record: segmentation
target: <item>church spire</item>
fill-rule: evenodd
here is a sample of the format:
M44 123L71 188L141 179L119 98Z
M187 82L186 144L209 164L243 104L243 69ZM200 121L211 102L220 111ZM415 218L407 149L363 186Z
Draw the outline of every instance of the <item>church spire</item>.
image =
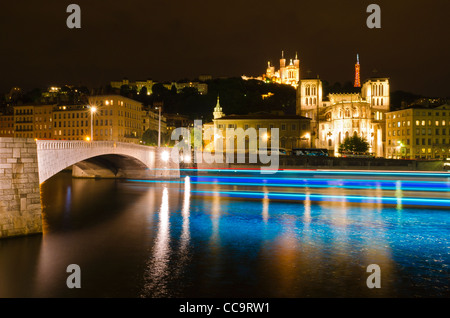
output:
M214 109L213 115L214 119L216 119L220 118L224 116L224 113L222 111L222 107L220 106L220 102L219 95L217 96L217 100L216 107Z

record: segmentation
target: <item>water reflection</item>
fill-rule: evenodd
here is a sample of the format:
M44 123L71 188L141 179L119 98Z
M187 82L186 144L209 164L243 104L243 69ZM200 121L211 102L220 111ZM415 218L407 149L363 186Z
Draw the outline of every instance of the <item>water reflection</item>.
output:
M384 205L377 198L387 194L392 197L405 195L400 184L390 192L377 188L358 192L372 198L363 204L342 199L343 190L334 186L320 191L314 188L287 189L296 194L302 194L302 199L282 200L269 197L273 188L264 185L256 189L262 195L248 196L249 187L219 184L197 184L188 176L180 182L126 182L111 180L79 180L59 176L42 186L45 234L41 237L0 241L0 297L153 297L337 297L448 296L450 216L446 210L408 208L400 204ZM82 270L82 289L69 291L65 284L68 264L79 264ZM366 287L367 267L370 263L380 265L382 272L382 289L372 291ZM318 194L325 194L334 200L318 200ZM238 190L244 197L232 197L233 190Z
M159 220L156 239L151 260L148 265L148 272L145 278L146 283L145 290L148 294L150 292L152 297L162 297L167 296L168 290L167 281L170 273L168 269L170 253L171 253L170 246L170 232L169 205L168 190L166 186L163 189L161 206L158 214ZM142 295L146 297L150 295Z
M191 188L190 179L187 175L185 178L184 195L183 199L182 220L182 229L180 249L180 254L185 257L187 248L189 244L190 240L190 230L189 226L190 212L190 206Z

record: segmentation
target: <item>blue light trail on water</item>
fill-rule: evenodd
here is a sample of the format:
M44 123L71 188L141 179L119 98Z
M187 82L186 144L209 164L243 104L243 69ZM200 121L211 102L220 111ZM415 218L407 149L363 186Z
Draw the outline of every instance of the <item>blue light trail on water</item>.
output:
M286 192L256 191L237 191L217 190L213 191L205 190L191 190L192 193L217 195L221 195L244 198L267 198L271 199L324 201L344 201L362 203L402 204L405 205L428 206L450 207L450 199L431 198L421 197L420 198L396 196L392 197L384 196L329 195L323 194L310 194ZM229 178L210 177L211 181L195 181L198 180L208 180L208 178L190 176L190 184L219 185L223 185L281 187L311 187L332 188L363 189L367 190L371 188L366 185L356 186L329 184L329 179L321 180L309 180L317 183L324 182L320 185L275 183L263 183L261 179L254 180L247 178L241 179L242 182L221 182L221 179L228 180L233 178ZM383 186L383 183L374 181L372 187L382 190L434 191L439 191L439 189L433 189L425 187L404 187L399 181L395 181L397 187L387 186ZM130 182L161 183L170 183L181 184L185 181L163 180L137 180L129 179ZM448 186L445 182L440 185L438 182L433 182L434 186L440 186L442 192L448 191ZM363 180L364 184L371 181ZM342 183L344 180L334 180ZM279 178L285 182L287 179ZM305 181L292 179L292 181ZM415 184L411 180L409 184ZM447 188L442 188L445 184ZM272 180L278 178L270 178Z
M392 176L415 177L431 177L450 178L450 172L435 172L413 171L364 171L360 170L356 171L348 170L316 170L312 169L308 170L296 169L273 170L267 169L266 172L272 172L275 174L309 174L342 175L342 174L349 175L362 175L385 176L392 177ZM185 168L175 169L157 168L156 170L171 170L183 172L202 172L225 173L250 173L261 174L261 169L242 169L238 168L222 169L203 169Z
M191 190L191 192L196 193L227 195L235 197L250 198L260 198L277 199L296 200L305 201L303 200L320 201L343 201L361 203L375 203L408 205L409 204L421 206L429 206L450 207L450 200L446 199L424 198L394 197L386 197L382 196L378 197L373 196L335 195L309 194L290 193L268 192L244 191L217 191L195 190Z
M376 180L334 179L288 178L262 177L258 178L238 177L199 176L201 177L190 176L190 182L194 184L215 184L239 186L237 185L254 186L283 187L318 188L333 188L356 189L366 190L369 189L393 190L414 191L423 191L450 192L450 182L424 181L398 180ZM169 181L169 183L184 183L184 181ZM160 182L160 180L146 180L146 182Z

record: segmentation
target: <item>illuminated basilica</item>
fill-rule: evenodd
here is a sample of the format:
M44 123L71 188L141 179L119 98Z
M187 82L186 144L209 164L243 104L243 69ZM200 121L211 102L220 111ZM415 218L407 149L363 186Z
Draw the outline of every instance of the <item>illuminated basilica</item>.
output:
M389 78L369 78L361 86L359 76L360 66L358 61L355 66L355 87L361 87L361 92L355 93L329 94L324 98L321 79L301 79L297 88L296 114L311 118L311 148L327 148L330 154L338 155L339 145L343 142L344 138L355 135L365 138L369 143L370 147L369 151L378 157L384 157L385 131L385 113L390 110Z
M295 58L290 60L288 64L286 59L284 56L284 51L282 51L281 56L280 62L280 66L279 70L276 70L274 65L269 61L267 66L266 73L261 76L255 77L242 76L243 80L255 79L263 81L289 85L294 86L292 87L297 88L299 83L300 77L300 62L296 52Z

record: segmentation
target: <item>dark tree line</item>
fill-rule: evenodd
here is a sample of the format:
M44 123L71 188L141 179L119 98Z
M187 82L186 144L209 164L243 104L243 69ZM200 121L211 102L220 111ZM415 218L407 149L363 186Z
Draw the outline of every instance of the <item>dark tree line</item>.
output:
M124 96L135 99L143 103L145 107L153 105L156 102L163 102L165 113L176 113L188 115L194 118L203 118L207 120L211 119L213 110L217 102L217 98L219 95L221 105L225 114L246 114L254 112L267 111L282 111L288 114L295 114L296 91L293 87L286 85L282 85L270 83L266 83L256 80L244 80L240 78L225 78L221 79L215 79L205 82L208 86L208 93L203 95L198 92L195 88L189 87L185 88L178 94L175 85L169 89L160 83L153 85L151 95L147 95L147 89L143 89L138 93L135 87L123 86L118 93ZM274 94L269 97L263 98L268 93ZM115 90L109 88L110 93Z

